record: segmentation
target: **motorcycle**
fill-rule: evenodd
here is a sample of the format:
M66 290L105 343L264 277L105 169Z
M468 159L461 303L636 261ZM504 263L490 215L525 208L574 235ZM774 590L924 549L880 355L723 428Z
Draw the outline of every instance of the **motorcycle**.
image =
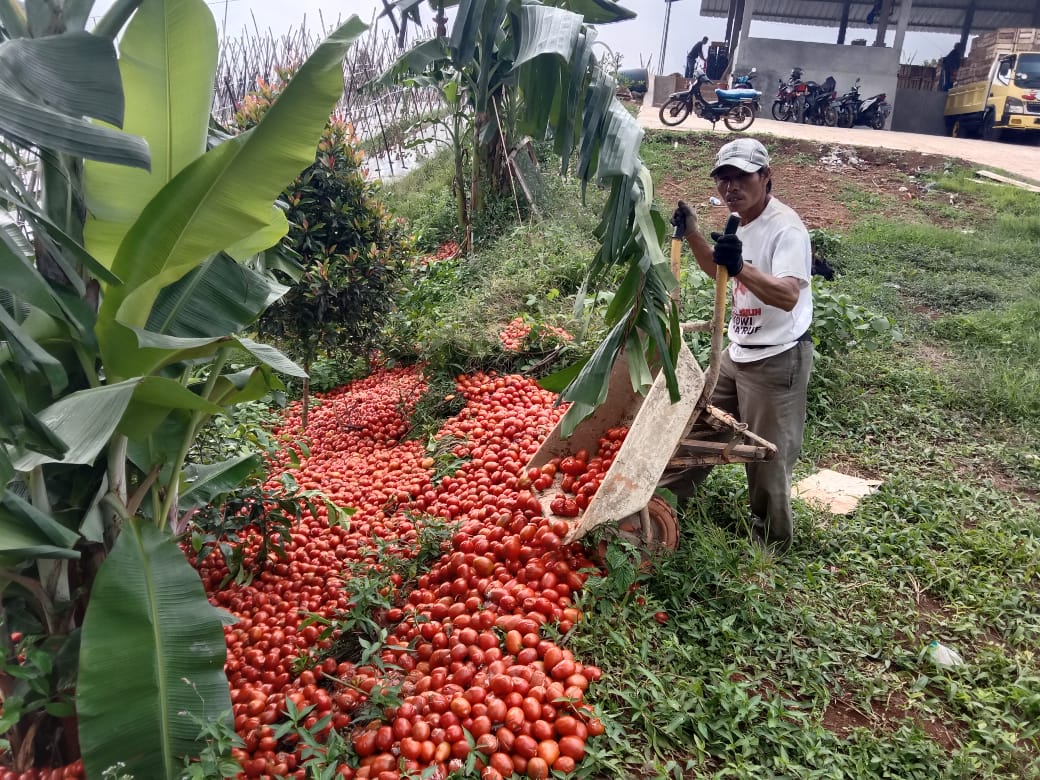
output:
M802 70L798 67L794 67L787 82L778 79L778 91L771 108L772 117L778 121L790 121L795 117L799 96L805 92L805 85L802 79Z
M859 88L860 79L857 78L852 88L842 96L837 109L837 122L840 127L850 128L858 124L868 125L874 129L882 129L891 110L884 92L865 99L861 98Z
M836 108L833 104L836 97L836 83L833 76L828 76L822 84L811 81L805 82L806 90L804 96L799 100L798 115L800 121L820 125L834 126L837 122L838 117Z
M757 69L753 68L746 76L734 78L734 87L730 89L715 88L716 99L713 103L704 99L701 89L703 85L712 83L702 70L696 73L694 82L688 90L671 94L659 111L660 122L667 126L675 126L684 121L691 112L713 124L721 119L729 130L738 132L748 129L752 124L758 111L761 92L751 87L751 80Z

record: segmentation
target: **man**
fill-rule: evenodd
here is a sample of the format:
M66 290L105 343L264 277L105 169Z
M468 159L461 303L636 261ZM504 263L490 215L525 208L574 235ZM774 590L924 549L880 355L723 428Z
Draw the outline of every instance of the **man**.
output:
M774 460L746 465L753 537L770 548L786 549L792 542L791 474L801 450L806 410L806 393L814 352L809 330L812 320L811 269L812 257L810 235L796 213L773 196L769 152L754 138L741 138L721 146L711 173L722 201L741 218L735 235L712 233L714 248L698 230L694 211L681 200L672 219L685 221L685 237L702 271L714 278L716 266L724 266L733 280L732 305L728 329L729 346L722 354L719 378L711 402L746 423L751 431L774 443L779 448ZM689 472L689 483L675 491L685 495L708 474L704 469Z
M709 39L706 35L703 39L695 44L688 54L686 59L685 78L693 78L696 71L706 69L706 55L704 49Z
M948 54L941 60L940 85L940 91L948 91L952 86L958 70L960 68L963 57L963 45L958 41Z

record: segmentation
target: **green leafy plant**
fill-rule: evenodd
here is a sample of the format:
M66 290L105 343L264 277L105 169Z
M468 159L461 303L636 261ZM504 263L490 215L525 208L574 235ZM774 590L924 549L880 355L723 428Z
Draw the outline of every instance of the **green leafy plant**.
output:
M812 331L817 353L827 356L844 354L851 349L880 350L903 338L891 319L855 302L851 295L835 292L829 285L813 280L813 300L814 306Z
M216 52L216 25L202 0L134 0L117 4L91 35L83 32L91 3L68 15L64 5L30 4L30 14L8 8L0 57L16 57L32 76L18 83L20 109L0 119L5 146L37 151L43 192L37 197L4 162L3 201L22 221L4 223L1 259L5 287L0 316L0 443L0 531L6 559L1 574L5 631L31 611L49 638L40 646L54 650L79 631L75 702L79 740L55 741L59 719L36 724L36 710L9 731L18 771L81 758L93 777L122 762L129 776L177 777L183 758L200 750L192 714L209 723L230 710L221 614L209 605L199 579L172 537L202 493L250 471L249 455L191 471L185 458L197 433L210 418L238 402L260 398L280 384L274 372L302 375L302 370L276 350L242 335L283 288L234 259L250 259L276 241L288 226L273 202L287 182L314 159L314 144L342 87L342 56L365 26L354 18L339 29L302 66L277 105L253 131L206 150ZM228 361L244 349L257 363L234 371ZM122 128L133 135L89 123L85 115ZM119 33L119 58L111 41Z
M76 676L76 663L78 655L79 631L66 636L48 635L39 623L28 621L23 626L27 631L10 631L9 645L0 661L0 678L6 681L4 688L3 711L0 715L0 751L7 751L19 763L32 754L34 746L28 735L40 728L47 729L50 718L64 721L74 715L73 692Z
M232 780L241 774L243 766L234 758L233 750L245 748L245 743L230 725L231 718L227 715L214 721L202 722L192 713L186 713L199 727L198 741L204 745L197 757L185 757L183 771L179 780Z
M594 233L601 246L589 265L585 284L590 290L614 281L618 272L624 277L607 312L608 334L588 359L546 381L571 404L565 416L564 433L568 434L604 400L610 369L622 349L627 349L634 386L644 386L651 356L661 364L672 400L679 398L674 366L681 339L677 310L668 292L676 285L661 247L667 225L651 206L654 192L650 173L638 159L641 132L631 114L615 99L616 83L592 52L595 34L586 24L615 22L633 15L613 2L566 3L568 10L541 3L521 3L509 0L480 0L460 4L450 38L446 34L424 41L400 57L380 80L440 85L469 110L472 159L468 201L471 215L483 213L488 183L505 180L512 131L541 140L551 134L565 172L576 155L575 173L584 186L594 180L606 186L610 193ZM417 2L398 0L402 20L418 18Z

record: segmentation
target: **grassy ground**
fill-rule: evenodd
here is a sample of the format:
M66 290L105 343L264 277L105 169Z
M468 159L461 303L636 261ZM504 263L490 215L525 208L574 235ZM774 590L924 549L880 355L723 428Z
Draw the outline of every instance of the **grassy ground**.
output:
M857 778L1040 778L1040 504L1036 487L1040 482L1040 212L1036 194L972 183L969 170L950 165L928 173L891 167L892 187L867 186L849 178L816 194L848 218L828 234L828 256L840 273L820 297L829 306L863 306L889 317L902 337L881 350L838 349L818 360L811 388L811 412L799 477L826 466L884 482L851 516L832 516L796 501L796 543L791 553L775 558L756 551L740 532L747 515L743 473L737 466L715 470L682 520L680 549L644 571L615 550L610 577L592 582L584 598L588 619L564 639L581 659L601 665L607 673L592 693L609 729L579 768L578 777ZM552 285L564 300L573 288L590 218L573 205L546 223L517 230L486 246L454 280L453 310L496 311L498 297L512 307ZM643 152L661 187L698 192L714 148L694 136L686 146L648 138ZM956 649L965 661L957 667L939 667L927 652L932 640ZM899 187L909 183L927 193L907 208L899 207ZM704 300L697 277L685 281L684 301L692 307ZM812 148L805 148L803 164L813 163Z
M521 316L529 322L562 327L578 336L585 326L573 316L575 299L589 258L595 253L597 245L592 235L603 194L592 188L584 206L579 188L551 174L546 179L541 210L554 218L532 221L525 206L519 206L523 221L517 222L517 205L509 196L494 200L489 215L476 226L475 250L471 255L434 263L416 273L412 286L399 306L390 339L399 352L413 351L422 359L444 367L452 374L478 367L511 370L523 367L525 358L503 353L497 336L512 319ZM457 233L454 202L450 192L452 176L449 157L442 156L388 190L388 207L419 233L421 243L431 250L442 242L462 239Z

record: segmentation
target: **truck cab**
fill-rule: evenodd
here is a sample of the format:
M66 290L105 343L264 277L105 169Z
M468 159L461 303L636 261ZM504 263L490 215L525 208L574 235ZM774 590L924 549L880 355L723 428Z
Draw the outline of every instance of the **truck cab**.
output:
M953 136L974 136L992 140L1006 132L1034 134L1040 138L1040 52L1019 52L997 55L991 65L988 78L955 84L949 91L944 111L947 129Z

